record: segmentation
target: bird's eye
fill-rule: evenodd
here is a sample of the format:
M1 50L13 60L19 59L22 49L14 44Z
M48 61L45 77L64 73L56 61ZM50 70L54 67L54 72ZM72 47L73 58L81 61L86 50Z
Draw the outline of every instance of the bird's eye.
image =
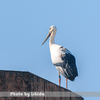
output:
M48 29L51 30L51 28Z

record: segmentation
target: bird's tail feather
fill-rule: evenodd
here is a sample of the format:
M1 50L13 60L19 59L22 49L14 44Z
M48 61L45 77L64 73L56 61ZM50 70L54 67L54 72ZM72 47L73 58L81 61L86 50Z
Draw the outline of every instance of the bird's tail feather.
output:
M66 65L66 69L64 70L66 75L66 78L72 81L74 81L75 77L78 76L78 73L75 65L73 64L69 65Z

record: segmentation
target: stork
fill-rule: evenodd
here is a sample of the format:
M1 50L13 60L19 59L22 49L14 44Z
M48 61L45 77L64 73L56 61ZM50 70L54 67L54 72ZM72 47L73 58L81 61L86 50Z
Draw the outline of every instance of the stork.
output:
M67 87L67 79L72 80L70 81L74 81L75 77L78 76L77 68L76 65L75 58L69 50L64 47L63 47L60 45L55 44L55 42L54 41L57 29L56 26L52 25L49 29L49 32L47 36L43 42L42 45L46 42L46 41L50 36L49 45L51 56L51 58L52 62L58 71L59 75L59 87L61 83L61 78L60 74L66 78L66 89Z

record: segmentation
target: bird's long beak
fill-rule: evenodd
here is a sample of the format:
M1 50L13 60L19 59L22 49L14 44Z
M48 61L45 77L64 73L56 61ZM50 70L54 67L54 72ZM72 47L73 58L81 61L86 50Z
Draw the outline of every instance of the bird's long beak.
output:
M51 34L51 32L49 32L47 36L41 45L43 45L49 37Z

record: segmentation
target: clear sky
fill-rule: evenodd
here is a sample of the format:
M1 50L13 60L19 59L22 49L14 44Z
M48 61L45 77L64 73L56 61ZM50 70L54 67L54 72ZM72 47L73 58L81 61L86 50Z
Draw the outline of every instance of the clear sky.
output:
M42 47L41 44L48 33L50 25L55 25L57 28L57 32L55 40L56 43L61 45L69 49L76 58L76 62L79 76L76 78L74 82L69 81L68 84L68 89L72 91L77 91L75 92L84 91L84 92L91 91L95 92L96 91L100 91L100 78L99 80L100 74L100 0L15 0L9 0L3 1L5 0L0 0L0 70L5 70L24 71L28 71L39 76L48 80L56 84L58 84L58 72L53 64L52 64L50 56L49 47L49 39ZM92 97L94 98L86 97L85 96L85 100L100 100L100 98ZM61 86L64 87L66 86L65 81L65 79L62 75L61 79L62 78Z

